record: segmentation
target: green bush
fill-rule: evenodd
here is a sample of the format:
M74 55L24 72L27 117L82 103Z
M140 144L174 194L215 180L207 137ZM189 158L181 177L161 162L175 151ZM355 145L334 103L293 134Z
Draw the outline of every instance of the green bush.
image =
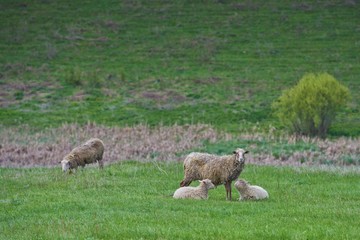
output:
M342 85L332 76L326 73L318 74L309 73L305 75L296 86L283 92L279 99L272 104L272 107L282 123L290 129L294 133L304 135L325 137L330 126L336 115L336 112L345 106L350 97L350 93L347 87Z

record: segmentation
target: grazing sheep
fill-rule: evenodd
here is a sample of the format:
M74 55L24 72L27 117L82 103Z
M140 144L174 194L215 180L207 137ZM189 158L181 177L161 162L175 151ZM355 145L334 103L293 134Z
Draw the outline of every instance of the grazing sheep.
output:
M67 154L61 162L62 168L62 169L65 173L69 168L71 173L71 169L77 169L78 165L83 167L87 164L93 163L97 161L99 165L100 168L103 168L103 164L102 159L104 151L104 146L103 142L99 139L95 138L92 138L82 145L75 148L68 154Z
M240 196L239 201L244 200L258 200L268 198L269 196L267 191L261 187L255 185L251 185L246 181L242 179L240 179L236 181L234 185L235 187L239 192Z
M186 198L201 199L208 199L208 190L211 189L215 188L215 185L208 179L207 179L199 181L200 185L196 187L181 187L174 192L173 197L176 199Z
M245 159L244 155L249 152L243 149L239 148L234 151L232 155L219 156L205 153L198 153L194 152L189 154L184 161L184 178L180 185L182 187L187 186L194 180L206 179L210 179L215 186L219 185L224 184L226 191L226 198L231 201L231 185L232 181L238 178L244 167L245 163Z

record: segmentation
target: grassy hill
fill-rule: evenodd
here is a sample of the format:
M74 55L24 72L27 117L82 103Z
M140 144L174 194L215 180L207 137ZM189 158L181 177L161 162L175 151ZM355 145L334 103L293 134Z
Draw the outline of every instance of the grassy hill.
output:
M359 135L360 69L360 28L360 4L355 1L242 1L109 1L21 1L5 0L0 2L0 105L0 122L5 126L27 124L39 128L57 126L65 122L84 123L94 121L102 124L123 126L144 123L152 125L164 124L209 123L222 130L237 131L257 123L262 127L278 124L271 114L270 104L280 95L282 90L291 87L307 72L327 72L333 75L342 83L351 89L353 97L349 105L339 116L331 131L331 135Z

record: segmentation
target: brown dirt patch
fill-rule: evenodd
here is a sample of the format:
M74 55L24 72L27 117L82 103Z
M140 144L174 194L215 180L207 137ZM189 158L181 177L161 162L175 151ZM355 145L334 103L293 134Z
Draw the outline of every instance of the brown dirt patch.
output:
M5 83L1 84L0 93L0 107L7 107L11 105L16 104L20 101L27 100L38 99L42 99L51 94L56 90L62 88L59 84L52 82L21 82L17 81L15 82ZM22 94L20 98L16 98L18 94Z

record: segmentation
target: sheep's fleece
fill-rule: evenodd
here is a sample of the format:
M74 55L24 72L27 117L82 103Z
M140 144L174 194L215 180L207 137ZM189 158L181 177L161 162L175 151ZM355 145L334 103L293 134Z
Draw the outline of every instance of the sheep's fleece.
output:
M235 187L239 192L240 196L239 201L244 200L257 200L269 198L269 195L267 191L263 188L259 186L253 185L251 185L246 181L242 179L240 179L236 181L234 185Z
M194 152L189 154L184 161L184 178L180 184L180 186L188 186L191 182L195 180L206 179L210 179L214 185L219 185L224 184L226 189L227 199L231 199L231 181L236 180L244 168L245 164L245 154L249 152L241 148L237 148L232 155L228 155L220 156L206 153L202 153Z
M177 199L185 198L202 199L208 199L208 190L211 189L215 188L215 185L208 179L207 179L199 181L200 185L196 187L181 187L175 191L173 197Z
M104 151L104 145L102 141L100 139L96 138L92 138L82 145L75 148L68 154L67 154L61 162L62 168L64 172L68 170L69 169L77 169L78 165L83 167L87 164L97 162L99 163L99 167L102 168L103 164L102 160Z

